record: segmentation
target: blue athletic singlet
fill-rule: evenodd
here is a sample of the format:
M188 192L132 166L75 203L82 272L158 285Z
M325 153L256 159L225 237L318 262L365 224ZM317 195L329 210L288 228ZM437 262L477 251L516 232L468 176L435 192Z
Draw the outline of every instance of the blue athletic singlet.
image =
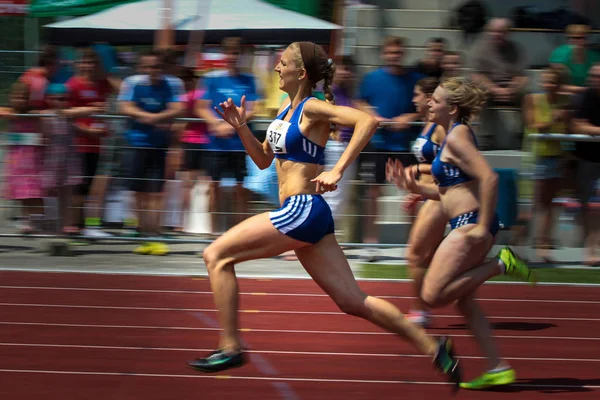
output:
M449 131L437 155L432 164L432 173L440 187L447 187L456 185L470 181L474 178L469 176L459 168L449 163L441 161L442 152L447 139L453 129L460 124L456 123ZM475 210L455 217L451 218L449 222L452 230L470 224L478 224L478 214L479 210ZM497 212L488 229L491 235L495 236L500 228L501 224ZM477 142L474 135L473 130L469 127L470 131L477 147Z
M289 111L291 104L284 109L269 126L267 130L267 140L276 158L300 162L324 165L325 161L324 152L325 148L315 143L303 135L300 130L299 125L305 102L314 97L308 97L301 102L292 115L290 121L284 121L283 119Z
M432 141L432 136L438 124L432 124L429 130L425 134L418 137L415 141L412 147L412 153L420 163L424 163L431 164L440 150L440 146Z
M457 185L466 182L471 181L473 178L469 176L459 168L449 163L441 161L441 158L446 141L454 128L461 124L457 123L450 130L447 134L435 158L432 163L432 167L431 172L440 187L447 187ZM471 133L475 141L475 145L478 146L472 129L469 127Z

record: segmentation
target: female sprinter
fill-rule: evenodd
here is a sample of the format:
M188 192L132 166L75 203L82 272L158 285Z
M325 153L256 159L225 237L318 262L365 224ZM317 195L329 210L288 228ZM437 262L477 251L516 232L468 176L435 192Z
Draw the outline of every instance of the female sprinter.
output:
M277 117L269 126L265 143L260 143L247 126L245 118L245 97L238 108L230 100L220 104L221 109L215 108L226 122L234 126L251 158L262 169L269 167L275 157L278 177L281 208L275 211L254 216L233 227L205 249L203 254L222 328L218 350L206 357L192 361L189 365L204 372L215 372L243 365L245 360L238 328L238 289L234 265L244 261L277 256L285 251L294 250L299 260L318 285L325 291L344 312L366 319L411 341L423 353L431 355L437 368L457 384L460 378L460 372L449 339L443 338L436 342L419 327L409 322L395 306L383 300L364 294L357 284L344 254L335 238L332 213L320 194L335 189L343 174L367 143L377 127L377 121L363 112L347 107L333 106L331 88L335 67L322 48L310 42L292 43L283 53L275 69L280 77L280 88L288 94L290 101L283 104ZM324 147L329 137L331 124L354 127L354 132L351 140L332 171L322 172L324 160ZM324 92L328 102L311 97L312 90L320 80L324 80Z
M490 326L481 309L474 299L474 292L486 280L496 275L505 274L533 282L533 277L526 264L507 247L501 250L496 258L486 263L482 264L492 246L500 223L495 212L497 192L497 177L477 148L473 131L468 124L470 119L483 105L487 96L485 92L464 78L449 78L441 83L435 91L430 102L430 117L433 122L448 128L446 137L432 165L432 174L438 186L417 180L412 169L404 170L400 163L388 161L388 173L394 173L398 184L428 198L439 200L444 213L450 219L451 231L443 240L435 252L423 283L421 298L429 307L436 308L456 301L459 310L465 317L471 330L488 360L488 371L474 381L461 383L462 388L479 389L512 383L516 378L515 372L504 360L500 359L493 339Z
M428 200L423 203L415 219L408 239L407 256L416 299L412 304L407 318L412 322L425 327L430 325L430 314L427 305L421 300L420 295L425 274L434 253L444 236L447 219L443 212L439 200ZM412 147L412 151L419 163L412 166L416 176L420 176L420 180L431 183L435 182L431 176L431 165L439 150L440 145L445 137L445 130L443 126L434 123L429 120L429 110L428 103L439 82L436 78L428 77L422 79L415 84L413 102L421 120L426 122L421 134L416 140ZM410 193L405 199L405 211L414 214L415 205L424 198L420 194Z

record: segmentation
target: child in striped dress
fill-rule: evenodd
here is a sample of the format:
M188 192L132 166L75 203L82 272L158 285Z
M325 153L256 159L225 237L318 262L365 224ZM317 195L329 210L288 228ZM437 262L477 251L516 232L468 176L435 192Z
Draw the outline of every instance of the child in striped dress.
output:
M74 224L74 216L71 206L74 187L82 182L82 166L79 153L75 152L73 122L67 115L68 95L66 87L61 84L53 84L48 87L47 95L50 108L42 112L42 128L47 141L47 145L44 160L44 169L42 183L47 195L51 197L56 197L58 202L59 230L66 234L78 233L78 229Z

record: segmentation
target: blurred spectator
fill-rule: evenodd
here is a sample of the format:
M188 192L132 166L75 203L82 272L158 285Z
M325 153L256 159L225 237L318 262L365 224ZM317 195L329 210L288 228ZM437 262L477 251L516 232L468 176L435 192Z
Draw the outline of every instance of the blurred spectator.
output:
M235 104L240 104L242 96L246 95L246 120L250 121L254 112L254 103L257 99L255 80L252 75L241 73L239 64L242 48L242 44L239 38L230 37L223 40L221 49L225 52L227 59L227 71L215 71L206 75L200 85L206 90L202 101L197 102L196 114L207 121L212 142L207 146L210 150L206 155L207 171L212 180L209 187L209 210L211 214L212 234L216 234L218 227L218 209L222 202L220 183L224 176L232 176L236 179L235 194L233 200L233 208L238 222L246 218L247 210L246 190L243 186L243 182L246 175L246 153L240 139L233 128L219 117L213 109L230 97Z
M45 46L42 50L39 56L38 67L33 67L28 70L18 79L29 87L29 106L33 109L43 109L46 107L45 96L46 89L51 79L58 69L59 64L57 48L53 46Z
M43 196L41 175L44 158L43 138L39 128L40 119L23 117L11 117L11 114L25 114L29 112L29 87L21 81L13 84L10 96L10 108L0 109L0 117L9 118L8 131L4 136L4 140L7 145L4 162L5 176L5 195L7 199L20 201L24 219L19 231L26 234L34 232L34 219L39 218L44 214L43 205Z
M107 136L104 136L95 178L92 184L91 192L94 196L90 205L90 216L102 218L105 202L105 198L110 189L111 183L121 187L125 186L123 182L112 178L125 176L124 169L128 152L124 149L128 146L124 135L129 125L128 119L106 119ZM135 74L134 70L128 67L121 67L117 66L108 71L107 77L112 89L106 101L107 114L114 115L119 113L117 100L122 82L126 78ZM132 218L125 218L125 228L137 228L137 220ZM93 232L84 232L89 236L108 236L108 233L99 229L92 229ZM138 232L133 230L127 230L126 234Z
M129 77L123 82L118 100L121 113L132 118L129 129L126 134L129 146L135 147L130 156L130 189L136 193L136 205L139 215L139 232L147 236L160 234L160 221L162 206L162 194L165 176L165 167L167 150L171 140L171 120L181 115L185 109L180 101L183 91L178 81L162 75L163 68L159 52L152 51L141 56L141 69L148 74ZM165 243L147 242L133 251L138 254L164 255L169 251Z
M462 76L463 74L462 67L463 69L463 62L462 57L460 52L453 51L449 51L444 54L441 66L442 70L442 74L441 79Z
M416 64L415 69L417 72L426 76L434 77L439 79L442 75L443 71L442 66L442 61L446 51L447 43L445 39L440 37L436 37L429 40L427 44L427 48L425 58L422 59Z
M517 43L507 38L511 24L508 19L496 18L487 23L485 35L474 45L472 62L476 79L480 80L490 90L494 104L511 105L519 104L528 81L525 72L526 62L523 51Z
M522 131L522 119L520 113L520 108L528 80L525 71L526 64L524 54L518 45L507 37L510 27L510 20L497 18L491 20L486 26L486 32L473 46L473 60L474 78L484 84L491 93L487 106L481 113L480 118L482 126L477 132L479 145L482 150L497 149L516 149L521 147L520 142Z
M163 74L174 78L180 81L182 81L178 78L181 74L181 67L178 62L177 58L177 54L174 50L170 49L165 49L160 51L160 55L161 61L163 68Z
M589 48L589 43L587 43L590 27L586 25L569 25L566 30L568 43L558 47L552 53L549 59L549 64L556 64L565 66L568 70L570 74L568 90L573 93L581 92L586 90L586 81L588 72L592 66L600 61L600 53Z
M104 120L86 117L75 119L75 151L81 154L81 158L83 170L83 182L75 190L73 201L73 213L75 225L81 225L82 217L86 214L85 223L86 228L83 234L91 236L102 237L107 235L99 231L101 215L98 200L101 193L89 193L96 175L101 147L102 139L107 133L106 125ZM107 80L97 53L93 49L89 48L82 51L78 62L76 75L66 82L71 107L77 107L96 106L104 108L108 97L112 89L110 84ZM89 200L88 207L83 208L87 200ZM96 188L100 185L97 181Z
M277 115L280 107L287 94L279 88L279 84L280 76L273 68L278 62L284 49L280 49L267 55L265 64L260 74L262 82L264 98L263 103L263 110L265 119L274 119Z
M351 56L344 56L336 60L336 69L332 89L336 105L340 106L355 107L354 100L353 89L356 76L356 68L353 60ZM325 193L323 196L331 208L336 224L339 223L340 219L348 205L352 189L350 186L350 181L355 179L357 171L357 161L348 167L341 180L339 181L337 190ZM337 126L337 131L332 136L328 142L325 149L325 169L330 170L339 159L346 148L352 136L353 130L352 128Z
M191 203L191 196L193 187L198 179L207 180L206 173L207 168L206 161L206 145L210 143L205 122L177 122L176 129L183 152L183 181L182 216L189 210ZM185 91L182 100L186 107L186 113L185 117L192 118L196 118L195 108L197 101L201 101L204 95L204 90L197 87L197 80L193 68L185 68L182 72L181 78L184 84ZM183 221L181 221L181 229L176 230L183 230Z
M416 160L410 151L410 142L416 135L416 131L410 126L418 117L412 102L413 91L415 84L423 75L403 67L403 61L405 53L405 39L392 36L385 39L382 48L382 56L385 66L365 75L361 83L359 98L357 105L380 121L389 124L379 129L373 137L361 157L361 164L369 164L374 168L370 171L369 180L375 184L369 186L367 197L367 217L364 233L366 243L379 243L378 234L374 219L378 216L377 200L381 195L381 187L385 182L385 166L389 157L400 159L405 166L414 164ZM365 254L365 259L374 260L377 256L375 250L369 249Z
M584 231L585 263L589 265L600 266L600 256L598 252L600 245L600 199L594 197L600 187L600 142L584 142L575 143L575 155L578 159L577 183L578 195L582 208L582 218ZM575 113L573 123L573 131L577 134L591 135L597 138L600 137L600 62L591 68L588 76L589 88L577 95L575 106Z
M60 233L70 234L77 231L72 207L73 192L76 185L81 184L82 166L80 153L75 151L75 133L73 127L73 120L65 115L66 111L69 107L69 97L67 87L63 84L52 84L48 86L47 97L49 108L41 112L48 115L42 118L42 130L47 140L47 146L44 153L43 174L43 186L48 197L55 197L58 203L57 227Z
M162 193L163 198L162 203L165 209L161 217L160 222L161 227L166 228L170 228L176 231L180 230L180 223L177 218L169 218L169 215L181 215L180 212L171 213L174 207L177 209L176 203L169 202L178 191L178 187L181 182L177 179L176 174L181 168L184 154L179 139L179 134L176 130L181 126L176 121L171 128L175 134L171 135L166 157L165 174L165 186ZM163 77L177 85L180 89L183 97L185 93L184 84L180 77L183 67L179 65L178 60L177 52L171 49L164 49L160 51ZM182 96L180 100L185 111L185 100Z
M534 216L537 221L537 229L535 233L534 247L537 251L538 256L547 262L551 262L550 251L553 247L553 200L557 195L560 189L561 178L564 174L561 142L554 140L529 140L526 136L524 150L531 153L534 158L534 173L533 178L535 182L534 195ZM567 133L567 111L569 107L570 97L562 91L566 80L567 72L560 69L550 68L543 71L541 75L541 93L527 95L524 100L525 134L540 133Z

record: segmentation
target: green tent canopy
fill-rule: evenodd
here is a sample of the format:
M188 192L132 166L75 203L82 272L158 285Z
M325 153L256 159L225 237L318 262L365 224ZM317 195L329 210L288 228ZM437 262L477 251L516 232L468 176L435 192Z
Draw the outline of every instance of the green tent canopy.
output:
M29 16L36 17L69 16L78 16L92 14L107 9L116 5L134 2L140 0L31 0L29 11Z

